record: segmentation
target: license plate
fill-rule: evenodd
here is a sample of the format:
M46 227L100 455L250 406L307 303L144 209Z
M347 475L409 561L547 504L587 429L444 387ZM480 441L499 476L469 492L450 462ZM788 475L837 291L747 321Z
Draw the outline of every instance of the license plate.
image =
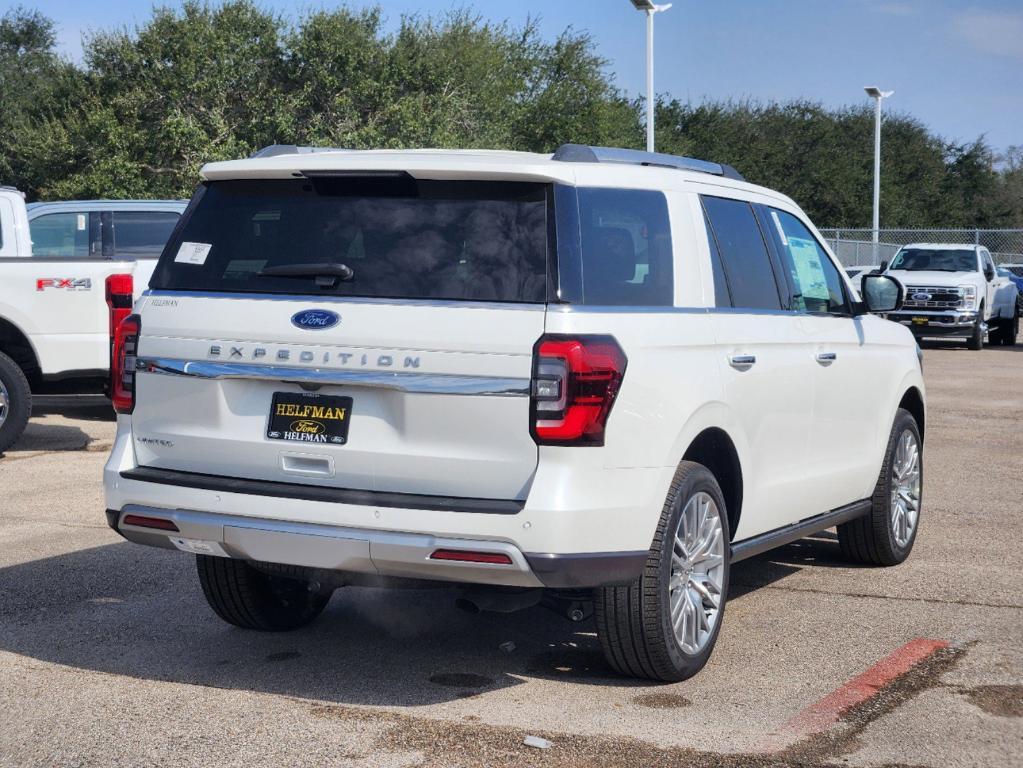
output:
M353 401L352 397L304 393L276 392L273 396L266 436L270 439L304 443L342 445L347 443Z
M913 317L911 322L915 325L922 325L926 326L928 323L928 318L922 317Z

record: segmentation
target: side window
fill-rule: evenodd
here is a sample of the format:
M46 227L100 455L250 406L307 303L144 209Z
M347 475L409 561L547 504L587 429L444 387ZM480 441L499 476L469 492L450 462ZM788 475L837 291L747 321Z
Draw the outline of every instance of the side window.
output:
M989 271L994 271L994 264L989 252L990 251L985 250L981 250L982 267L985 272Z
M765 241L750 204L744 201L724 198L701 196L709 224L708 231L712 241L712 256L715 244L719 254L732 305L737 308L777 310L782 308L778 287ZM716 295L720 296L716 287Z
M716 307L733 307L732 300L724 273L720 253L712 227L706 212L704 210L704 221L707 234L710 253L714 286Z
M85 212L62 212L40 215L30 221L30 235L32 242L32 253L33 257L52 258L88 258L92 252L99 252L98 248L91 248L94 242L98 245L98 215Z
M847 314L850 310L842 279L837 268L806 226L794 216L786 212L771 208L768 213L775 229L773 234L780 251L784 267L790 274L794 290L791 309L802 312Z
M112 212L113 246L113 254L115 258L129 259L158 258L163 248L179 218L179 213L166 211L116 211Z
M581 242L583 299L585 304L613 306L672 306L674 298L673 259L669 216L665 194L656 191L595 188L578 188L579 227Z

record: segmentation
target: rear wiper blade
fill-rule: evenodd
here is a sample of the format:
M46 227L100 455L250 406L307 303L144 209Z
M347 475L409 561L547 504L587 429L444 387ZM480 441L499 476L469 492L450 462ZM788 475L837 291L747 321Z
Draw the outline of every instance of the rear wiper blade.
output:
M347 282L354 279L354 270L345 264L323 262L323 263L289 264L265 267L255 274L259 277L310 278L314 278L317 286L327 288L333 288L339 280Z

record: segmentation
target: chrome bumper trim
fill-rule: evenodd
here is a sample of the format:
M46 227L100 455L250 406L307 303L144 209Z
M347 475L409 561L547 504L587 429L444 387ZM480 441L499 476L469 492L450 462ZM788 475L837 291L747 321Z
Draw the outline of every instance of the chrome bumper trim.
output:
M232 379L303 383L321 385L345 385L375 387L422 394L463 395L512 397L528 397L530 390L530 380L525 378L483 377L466 375L307 368L239 363L156 358L138 358L136 365L137 372L218 380Z
M375 575L525 587L543 587L542 583L532 571L524 554L514 545L497 541L443 538L430 535L350 528L209 513L194 510L170 509L130 504L117 513L114 522L117 531L129 541L163 548L180 549L172 540L215 543L233 558ZM511 559L512 565L430 560L430 556L436 549L455 549L506 554ZM124 517L129 514L173 520L179 531L174 532L123 524Z

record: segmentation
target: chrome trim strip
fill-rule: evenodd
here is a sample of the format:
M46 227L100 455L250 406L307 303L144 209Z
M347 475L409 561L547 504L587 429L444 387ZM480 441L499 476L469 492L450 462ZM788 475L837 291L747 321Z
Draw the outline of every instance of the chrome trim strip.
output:
M183 291L148 289L141 294L142 298L151 297L180 298L206 298L240 300L302 302L306 303L357 304L436 307L447 308L494 309L541 312L545 310L545 305L541 303L521 303L459 300L383 298L371 297L337 296L314 294L237 293L227 292Z
M188 509L172 509L130 503L111 515L116 530L128 541L165 548L178 548L171 541L217 543L230 557L366 574L527 587L544 586L533 573L524 554L512 543L489 539L463 539L438 537L431 534L376 530L215 513ZM493 564L429 559L437 549L454 549L507 554L512 564ZM178 533L123 524L123 518L129 514L172 520L178 528Z
M409 393L428 394L521 397L527 397L530 392L530 380L525 378L492 377L445 374L311 368L157 358L139 358L135 364L138 372L219 380L234 379L305 383L321 385L347 385L385 388Z

